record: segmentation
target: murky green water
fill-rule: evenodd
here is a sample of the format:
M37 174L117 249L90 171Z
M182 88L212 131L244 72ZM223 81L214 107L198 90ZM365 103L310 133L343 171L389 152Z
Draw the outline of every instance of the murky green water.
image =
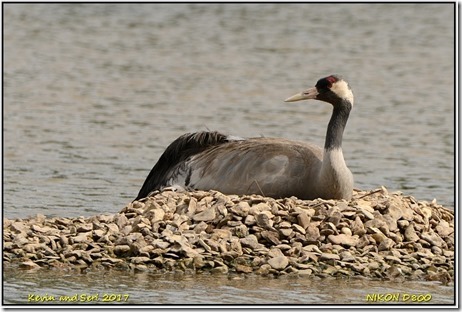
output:
M334 73L344 74L355 92L355 104L344 136L344 156L355 177L355 187L372 190L380 185L412 195L421 200L436 200L448 206L454 206L454 4L230 4L5 4L4 9L4 124L3 213L6 218L22 218L40 213L50 216L85 216L116 212L135 197L145 177L166 146L184 132L212 129L244 137L264 135L312 141L322 146L331 108L323 103L286 104L283 99L314 84L318 78ZM4 271L4 300L8 303L23 303L30 291L55 295L81 293L129 293L131 303L282 303L362 303L368 291L432 292L435 302L452 302L451 288L430 283L409 283L394 285L378 282L356 282L262 279L233 280L207 276L181 278L99 273L53 277L56 273L28 273L15 271Z

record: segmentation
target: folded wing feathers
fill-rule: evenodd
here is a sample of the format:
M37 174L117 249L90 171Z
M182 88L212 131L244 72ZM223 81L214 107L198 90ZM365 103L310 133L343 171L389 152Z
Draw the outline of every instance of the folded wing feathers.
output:
M189 133L185 134L179 137L168 146L155 165L152 169L145 181L136 199L137 200L146 197L151 192L161 188L168 178L169 172L179 164L190 157L203 151L208 148L226 143L232 140L236 140L239 138L232 138L215 131L211 132L207 131L201 131L203 132Z

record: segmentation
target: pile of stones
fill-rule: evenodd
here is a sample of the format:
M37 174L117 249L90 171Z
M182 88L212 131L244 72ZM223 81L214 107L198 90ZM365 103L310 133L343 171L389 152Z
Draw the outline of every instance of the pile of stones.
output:
M158 272L177 271L194 273L207 271L218 274L237 273L267 275L289 274L316 277L363 277L387 279L412 279L437 280L446 284L454 279L454 212L434 202L417 201L411 196L404 196L400 193L390 193L382 187L371 191L355 191L352 200L302 200L295 198L276 199L255 195L225 195L216 191L177 192L166 190L129 204L116 214L74 218L36 216L28 219L3 219L3 262L8 265L16 264L25 269L34 269L44 267L75 268L111 268Z

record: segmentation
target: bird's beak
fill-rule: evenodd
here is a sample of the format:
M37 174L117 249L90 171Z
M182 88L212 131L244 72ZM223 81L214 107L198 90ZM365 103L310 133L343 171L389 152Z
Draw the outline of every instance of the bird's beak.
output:
M312 87L312 88L306 90L300 93L294 95L286 99L285 102L293 102L302 100L315 99L316 99L317 95L318 95L318 91L316 87Z

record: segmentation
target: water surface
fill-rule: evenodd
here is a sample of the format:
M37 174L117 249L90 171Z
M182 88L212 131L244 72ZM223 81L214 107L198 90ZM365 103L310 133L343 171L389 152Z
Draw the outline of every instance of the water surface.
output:
M331 110L330 106L320 102L283 103L284 98L315 84L318 79L333 73L343 74L354 90L356 101L344 135L344 156L355 177L355 187L369 190L385 184L390 190L400 190L421 200L436 200L447 206L454 206L454 4L235 4L4 4L3 173L3 216L9 218L23 218L39 213L49 216L75 217L117 212L136 196L146 176L166 146L182 133L208 129L245 137L264 135L310 141L322 146ZM61 275L59 281L41 274L6 271L4 283L6 302L22 302L29 291L54 294L94 291L129 292L134 303L240 303L332 303L361 302L371 287L383 287L383 291L431 292L441 302L452 301L450 288L427 283L383 284L350 284L303 280L234 280L195 277L180 280L137 275L118 284L120 275ZM340 297L332 289L345 292Z
M116 271L94 271L83 274L74 272L50 271L35 273L24 271L16 272L7 269L4 274L4 304L80 304L84 303L97 304L135 304L150 305L154 304L173 305L221 304L230 305L268 305L277 304L282 306L293 305L323 305L354 304L358 305L373 304L452 304L454 300L454 285L443 286L439 283L429 282L406 282L376 281L357 279L328 279L298 278L284 276L276 278L272 277L228 275L214 275L206 274L188 275L176 273L159 274ZM54 299L41 302L39 298Z

